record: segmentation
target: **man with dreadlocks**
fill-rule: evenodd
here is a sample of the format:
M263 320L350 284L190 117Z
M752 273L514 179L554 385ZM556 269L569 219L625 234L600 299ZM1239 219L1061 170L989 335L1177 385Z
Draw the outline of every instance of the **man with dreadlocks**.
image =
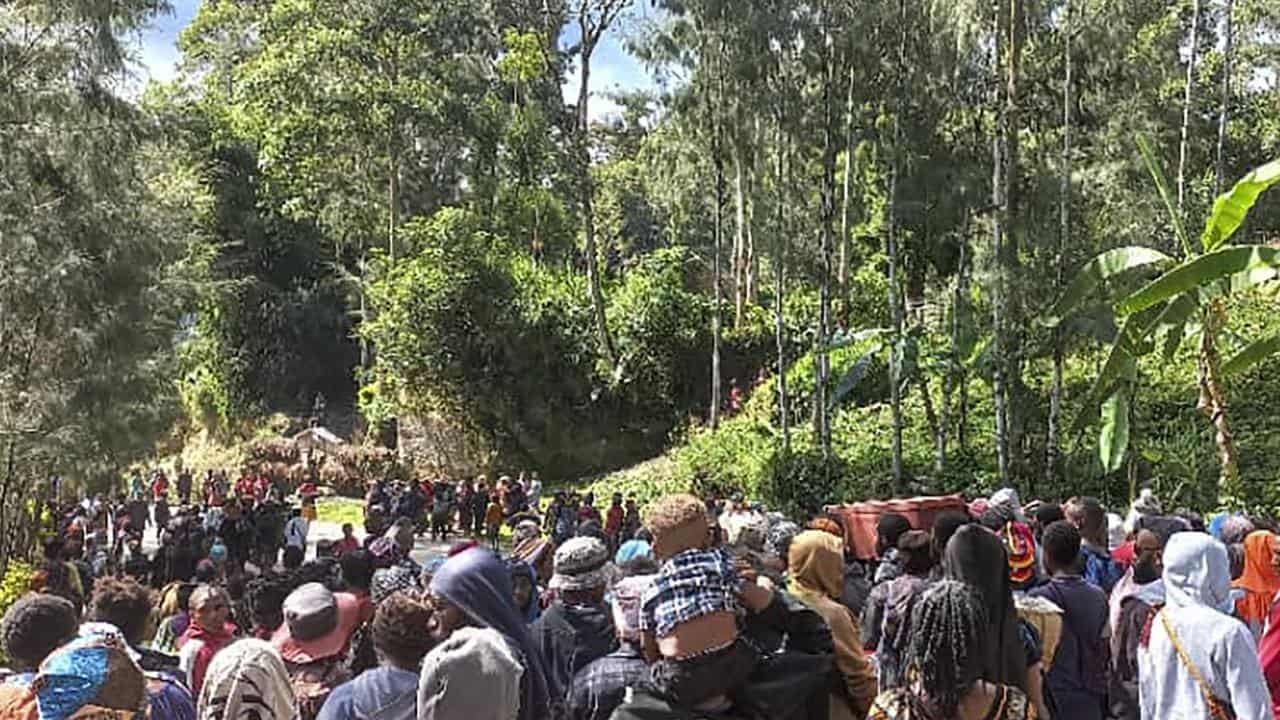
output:
M944 580L930 587L917 601L912 617L904 660L906 685L880 694L869 713L869 720L1032 720L1035 716L1027 697L1015 688L982 680L989 626L981 599L968 585L956 581Z

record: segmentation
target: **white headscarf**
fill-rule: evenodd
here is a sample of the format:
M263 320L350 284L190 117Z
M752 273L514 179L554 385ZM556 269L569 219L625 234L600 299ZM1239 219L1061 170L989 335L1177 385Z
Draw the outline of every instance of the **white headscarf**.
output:
M1026 517L1020 502L1019 497L1015 489L1010 488L1003 488L992 495L989 500L989 506L1005 510L1009 516L1019 522L1026 523Z
M1197 605L1206 606L1224 613L1230 613L1232 608L1229 561L1225 546L1204 533L1183 532L1172 535L1163 552L1163 574L1166 602L1170 608L1192 607Z
M199 720L241 720L251 709L264 720L295 720L299 714L288 672L278 653L270 643L255 639L242 639L224 648L216 654L209 665L199 699L197 716ZM246 701L248 695L256 696L254 701Z

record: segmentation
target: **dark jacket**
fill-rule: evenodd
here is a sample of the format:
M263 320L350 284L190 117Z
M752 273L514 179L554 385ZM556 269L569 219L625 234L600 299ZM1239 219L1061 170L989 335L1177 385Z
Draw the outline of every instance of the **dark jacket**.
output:
M529 627L535 645L555 686L569 693L575 674L592 662L614 651L618 646L615 629L609 609L603 605L583 606L569 605L556 601Z
M590 663L576 674L573 681L569 702L570 720L608 720L625 698L627 689L641 686L649 678L649 670L638 644L626 642L613 652Z

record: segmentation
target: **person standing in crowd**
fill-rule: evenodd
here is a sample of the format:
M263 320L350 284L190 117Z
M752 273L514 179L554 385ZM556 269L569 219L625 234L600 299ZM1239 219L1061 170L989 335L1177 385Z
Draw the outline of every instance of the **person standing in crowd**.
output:
M540 513L540 502L543 489L543 484L537 471L532 471L530 478L527 492L528 504L531 510L536 513Z
M0 647L18 675L9 679L29 682L41 664L54 650L73 639L78 631L78 615L73 605L64 598L44 593L29 593L17 599L5 613L0 625Z
M513 596L516 607L527 623L533 624L541 615L540 595L535 570L530 564L517 558L508 559L508 565L510 570Z
M642 522L637 502L634 495L629 495L626 500L621 535L623 542L634 539L641 528Z
M1244 539L1244 572L1232 585L1244 593L1235 603L1235 614L1249 629L1256 641L1260 638L1272 605L1280 588L1280 573L1276 570L1277 544L1278 536L1269 531L1259 530L1251 533Z
M874 575L873 586L865 604L860 624L863 646L866 651L873 652L878 649L880 634L882 629L885 606L889 589L889 582L902 574L902 564L899 558L898 542L901 536L912 529L910 523L904 516L893 513L884 513L878 518L876 530L876 553L880 560Z
M880 630L876 654L879 668L879 681L882 688L895 687L903 682L905 667L902 662L909 626L909 619L914 601L928 585L933 562L931 535L917 529L905 533L898 539L898 556L902 565L902 574L887 583L888 587L884 602L883 625Z
M184 506L189 505L193 487L193 478L189 468L180 465L178 469L176 481L177 490L180 502Z
M990 639L983 646L981 677L990 683L1016 688L1024 693L1033 706L1038 717L1051 717L1044 699L1042 650L1033 634L1019 619L1013 597L1007 552L1001 539L981 526L975 524L960 527L948 542L943 561L945 578L965 583L975 590L986 609L986 636Z
M470 496L470 515L472 522L470 529L471 537L477 540L485 538L485 521L490 499L488 483L486 477L482 476L477 479L474 489Z
M1083 579L1109 594L1122 577L1124 573L1122 566L1111 558L1107 535L1108 521L1105 509L1097 499L1092 497L1081 497L1068 502L1065 513L1066 519L1077 529L1082 539L1081 554L1084 560Z
M905 658L908 682L905 686L886 691L877 697L868 716L869 720L1031 720L1037 717L1033 704L1018 687L987 679L989 647L1000 638L991 636L989 619L982 598L967 584L944 579L926 590L919 599L911 619Z
M452 632L424 658L417 693L417 720L507 720L530 717L551 717L549 708L528 708L523 679L524 670L517 650L501 632L491 628L461 627Z
M489 503L485 511L485 523L486 537L490 546L495 552L499 552L499 536L504 517L503 507L496 493L490 496Z
M602 518L600 512L595 506L594 502L595 498L594 493L588 492L583 496L581 505L576 509L576 520L579 525L588 522L593 522L598 525L602 524Z
M567 541L556 550L554 556L555 573L550 582L550 589L557 597L531 626L530 633L542 656L544 668L550 673L552 684L568 692L575 674L588 664L616 649L617 639L611 613L604 601L605 591L611 576L608 550L598 538L578 537Z
M213 585L201 585L192 592L190 599L190 623L177 642L180 671L184 674L187 685L195 695L199 695L209 664L215 655L233 640L236 630L235 626L229 622L230 612L230 602L224 590Z
M254 639L244 639L233 644L214 658L207 673L207 680L198 698L198 716L200 720L297 720L299 713L285 666L275 649L265 641Z
M618 648L609 654L595 660L578 671L572 682L569 703L569 720L609 720L615 710L625 699L628 689L642 686L648 679L648 667L643 655L639 625L642 597L654 580L652 574L625 578L614 585L611 591L611 605L613 624L617 634Z
M333 689L350 679L346 662L351 637L360 623L359 602L349 593L334 593L317 581L302 585L289 594L283 605L284 623L276 632L271 641L285 663L298 707L300 720L315 720Z
M333 549L334 553L340 556L359 549L361 545L359 541L354 535L354 529L352 523L343 523L341 527L342 536L334 545Z
M305 557L310 524L300 509L294 509L289 520L284 526L284 537L286 552L291 548L302 553Z
M466 653L460 652L469 643L482 643L465 627L469 625L492 629L501 635L500 644L487 643L476 648L476 656L510 660L511 670L500 675L508 681L518 677L518 703L517 720L547 720L557 716L551 705L564 697L564 689L553 683L526 626L513 601L509 573L504 563L488 549L472 547L449 558L432 577L430 589L434 614L434 638L439 644L425 661L419 692L419 719L450 720L460 717L471 719L511 716L495 716L493 707L486 713L461 715L438 713L432 710L439 702L439 685L444 679L440 673L446 659ZM497 702L499 685L492 685L490 698ZM482 683L491 671L475 679Z
M1239 720L1272 720L1271 702L1252 637L1246 625L1227 614L1232 605L1226 548L1206 534L1183 532L1172 535L1163 554L1163 575L1166 603L1151 621L1149 635L1139 649L1139 695L1142 720L1175 720L1183 718L1216 718L1233 717Z
M1138 532L1135 539L1135 560L1124 580L1116 586L1110 599L1111 649L1111 675L1109 689L1111 717L1121 720L1138 720L1140 712L1138 681L1138 654L1140 643L1156 610L1165 603L1162 556L1165 540L1151 530L1143 529Z
M371 629L372 641L380 661L380 665L335 688L321 709L317 720L416 720L419 670L423 659L432 647L431 634L432 612L428 604L416 595L404 591L391 594L378 605Z
M1043 533L1043 556L1045 567L1050 576L1048 582L1030 591L1030 595L1047 599L1063 610L1063 631L1046 679L1061 716L1081 720L1103 720L1106 700L1108 651L1105 639L1108 615L1106 595L1099 587L1085 580L1077 569L1081 552L1081 534L1070 521L1058 521L1048 526Z
M759 661L756 650L742 637L736 621L739 610L763 611L772 601L774 593L756 584L742 581L729 555L721 548L711 546L711 526L703 502L693 495L679 494L666 496L651 506L645 523L654 537L653 550L663 565L644 599L641 626L646 658L652 662L651 680L656 691L681 707L701 711L727 710L734 695L744 687Z
M606 514L604 526L605 533L609 536L611 549L616 549L620 544L620 536L622 529L625 512L623 506L623 499L621 493L614 493L611 498L611 503Z
M93 622L109 624L118 630L143 671L181 674L179 661L176 656L156 651L144 645L144 638L152 610L152 602L149 590L136 581L106 576L96 586L88 618Z
M866 716L877 691L876 674L863 651L857 620L850 610L839 602L843 589L843 543L841 539L823 531L809 530L795 536L788 545L788 566L791 578L789 588L794 595L817 612L829 626L834 647L835 663L841 686L830 694L831 720L860 720Z

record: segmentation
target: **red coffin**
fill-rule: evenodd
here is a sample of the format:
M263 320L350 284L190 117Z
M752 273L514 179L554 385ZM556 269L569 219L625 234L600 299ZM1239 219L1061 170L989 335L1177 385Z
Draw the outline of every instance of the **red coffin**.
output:
M844 528L846 547L859 559L870 560L875 558L876 530L878 519L884 513L896 513L905 516L910 522L913 528L927 530L931 528L936 517L943 512L955 510L967 513L967 504L960 495L940 496L878 501L870 501L839 505L826 506L826 511L840 519Z

